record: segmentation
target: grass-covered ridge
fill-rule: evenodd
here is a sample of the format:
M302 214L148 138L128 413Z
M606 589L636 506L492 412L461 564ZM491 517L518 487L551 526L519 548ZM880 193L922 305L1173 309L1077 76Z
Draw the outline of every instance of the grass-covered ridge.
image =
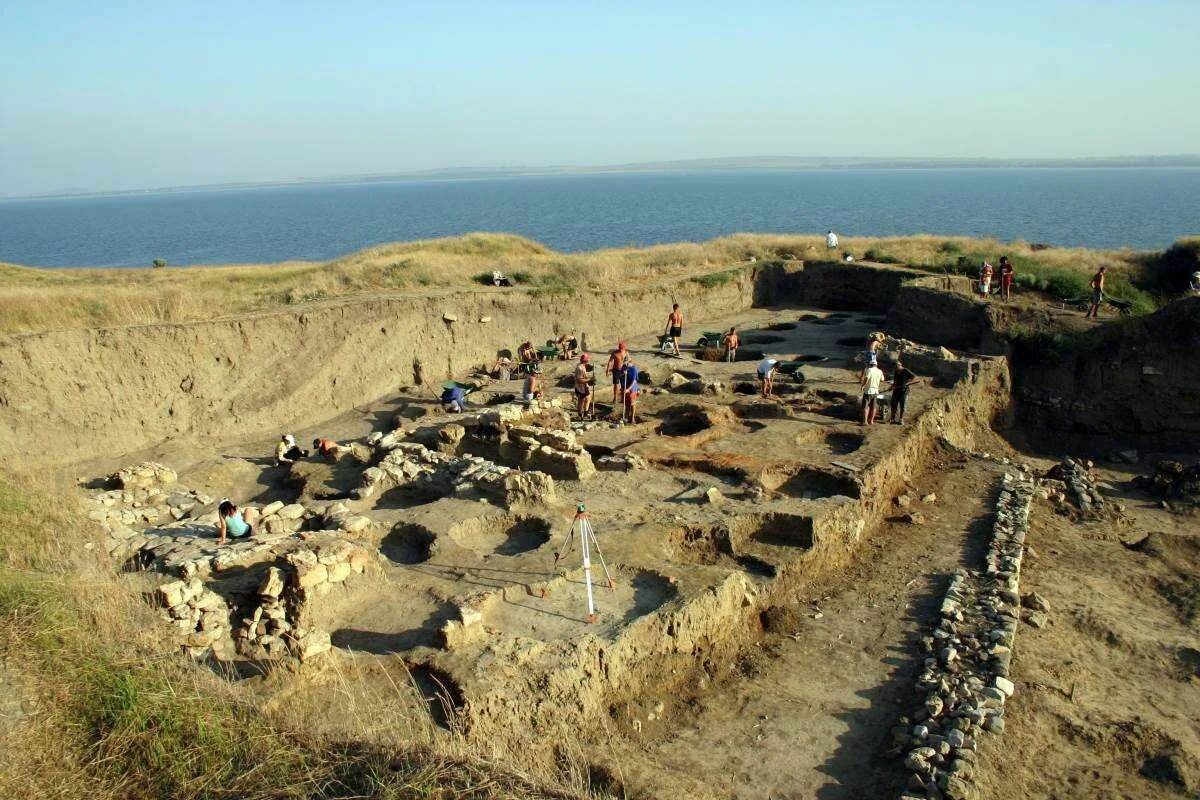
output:
M42 797L69 800L204 800L222 798L269 800L347 800L351 798L499 800L565 800L583 796L565 787L545 785L430 742L395 747L331 741L296 733L259 709L247 691L163 648L154 633L162 624L151 609L84 546L94 532L75 502L72 487L0 472L0 649L0 692L16 693L21 713L0 715L0 798Z
M527 238L506 234L475 233L457 237L381 245L329 261L153 269L37 269L0 264L0 334L39 330L185 321L285 307L309 302L378 294L483 289L484 277L497 269L511 276L528 292L551 296L672 281L687 281L710 288L733 279L732 270L754 259L760 262L781 259L828 260L848 251L858 259L903 264L932 271L974 272L984 257L995 264L1001 255L1009 255L1016 265L1018 286L1064 297L1083 292L1088 278L1101 264L1110 267L1110 292L1135 301L1142 311L1153 306L1152 292L1178 291L1174 281L1160 280L1160 273L1175 262L1158 253L1036 247L1027 243L926 235L881 238L845 237L838 252L831 255L820 235L739 234L703 242L561 254ZM1182 264L1195 253L1184 240L1166 254Z

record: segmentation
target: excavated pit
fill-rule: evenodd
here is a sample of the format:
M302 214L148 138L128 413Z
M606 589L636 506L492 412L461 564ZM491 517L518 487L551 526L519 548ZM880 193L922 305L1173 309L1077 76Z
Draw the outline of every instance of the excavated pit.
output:
M699 526L687 526L673 531L668 538L668 546L675 561L707 567L717 567L732 571L744 572L756 580L766 580L776 577L778 571L774 565L752 554L734 552L730 527L725 523L715 525Z
M427 593L417 592L398 586L363 597L356 607L343 612L330 624L332 645L343 650L374 655L392 655L405 653L420 647L437 648L441 646L440 628L448 621L457 617L456 608L451 604L437 599Z
M852 454L862 447L866 440L865 434L843 431L829 431L822 427L806 427L806 428L795 435L793 440L797 445L809 447L816 446L830 454L839 456Z
M750 333L741 337L741 342L744 344L758 345L777 344L787 341L786 337L768 334L756 333Z
M756 544L774 548L808 550L814 546L814 522L812 517L786 513L770 513L737 520L732 529L733 547L740 550Z
M398 523L383 539L379 548L380 552L390 561L397 564L410 565L418 564L428 561L433 555L437 537L433 532L418 524L410 523Z
M657 431L661 436L680 437L691 436L710 429L714 424L711 418L703 409L695 408L689 408L668 413L661 421Z
M862 489L858 482L851 478L824 470L801 465L787 465L766 470L759 478L760 483L767 489L796 499L811 500L839 496L843 496L858 499L861 495Z
M429 714L441 727L471 730L486 742L520 748L529 731L570 724L586 740L597 733L608 708L660 697L678 682L693 682L714 662L734 663L747 646L762 608L795 589L800 576L816 587L852 553L861 530L876 523L862 486L889 493L922 452L909 441L944 434L920 423L925 406L937 399L939 416L952 413L929 382L915 389L908 428L855 433L809 414L854 418L857 384L853 369L814 354L832 351L832 332L806 326L790 337L761 332L800 330L797 322L766 324L777 309L714 320L704 328L721 331L736 323L746 344L771 345L770 354L789 365L817 364L803 385L780 375L772 399L737 398L723 390L684 405L667 393L647 392L638 407L646 422L620 427L600 422L579 424L553 407L537 418L495 402L495 428L533 424L571 431L588 454L613 460L588 482L556 478L556 495L480 496L418 481L349 506L373 522L361 537L370 540L382 532L377 562L363 575L316 598L334 652L317 658L353 658L359 654L406 663ZM589 626L578 548L556 566L546 546L564 530L579 500L586 500L616 583L609 590L598 562L593 562L598 620ZM752 366L684 360L653 362L660 378L677 371L687 380L720 383L739 394L757 394ZM389 406L413 411L405 440L440 442L428 432L448 420L427 397ZM567 383L571 363L548 364L546 384ZM328 435L362 440L379 425L357 425ZM818 324L840 324L851 315L804 314ZM829 459L859 452L846 472L829 466ZM765 351L741 347L738 361L758 361ZM972 383L972 419L987 410ZM630 343L637 353L653 349L652 336ZM460 362L445 356L447 373L459 374ZM598 376L597 398L608 399L608 385ZM568 410L568 393L549 391ZM462 443L442 443L469 451L470 432ZM313 685L334 699L339 690ZM964 423L948 419L946 431Z
M464 699L461 687L448 672L424 663L411 663L407 665L412 684L421 698L431 719L440 727L447 730L459 730L465 723L461 716L464 708Z
M597 622L588 624L586 586L581 568L544 583L545 597L524 587L504 588L481 602L484 628L497 630L502 635L548 641L564 641L594 635L613 641L628 624L659 609L678 595L678 589L665 575L653 570L608 566L614 580L611 589L606 583L603 571L597 562L593 567L593 594L598 616Z
M393 487L382 493L375 506L380 509L402 510L411 509L432 503L447 496L448 492L427 484L408 483Z
M550 540L552 527L549 521L537 516L482 517L466 520L450 527L449 538L456 544L474 551L485 558L492 556L515 556L538 549Z

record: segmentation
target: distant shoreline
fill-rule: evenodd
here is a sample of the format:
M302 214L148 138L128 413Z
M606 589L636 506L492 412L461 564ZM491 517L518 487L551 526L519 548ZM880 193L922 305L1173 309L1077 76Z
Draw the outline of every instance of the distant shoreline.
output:
M184 185L137 189L90 191L86 190L17 195L0 195L0 202L40 200L141 196L310 186L446 180L476 180L524 177L563 177L614 174L761 171L842 170L865 169L892 170L941 169L1065 169L1140 168L1200 168L1200 155L1173 155L1094 158L1030 159L956 158L933 159L875 158L798 158L782 157L701 159L594 166L496 167L460 167L404 172L283 179L269 181Z

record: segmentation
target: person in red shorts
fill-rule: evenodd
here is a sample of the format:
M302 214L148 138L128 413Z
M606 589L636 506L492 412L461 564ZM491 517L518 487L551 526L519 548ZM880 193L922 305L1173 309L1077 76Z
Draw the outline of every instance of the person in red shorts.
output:
M1002 256L999 263L1000 285L1002 299L1007 302L1011 300L1011 293L1014 277L1014 268L1007 256Z

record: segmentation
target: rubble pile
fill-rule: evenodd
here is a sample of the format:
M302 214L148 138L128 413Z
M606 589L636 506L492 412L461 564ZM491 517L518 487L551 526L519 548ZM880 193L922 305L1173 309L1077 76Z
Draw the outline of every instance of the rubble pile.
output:
M1156 464L1152 473L1135 477L1133 481L1138 488L1166 502L1193 507L1200 507L1200 460L1189 466L1177 460L1160 460Z
M432 450L418 443L401 441L392 443L379 465L365 469L355 493L356 499L365 500L380 492L397 486L414 485L427 489L432 493L446 495L465 494L478 489L486 494L504 495L504 481L512 469L476 456L456 456Z
M939 626L923 642L926 663L915 685L923 703L893 731L897 751L904 754L904 765L910 777L900 800L928 800L932 798L967 800L980 796L973 779L978 757L978 740L983 731L999 735L1004 729L1004 707L1016 688L1009 678L1013 648L1020 610L1019 580L1034 484L1028 476L1005 474L984 570L958 570L954 575L941 606Z
M1055 504L1060 513L1090 519L1112 516L1122 510L1115 504L1109 503L1101 492L1101 488L1092 472L1093 462L1067 457L1046 471L1041 482L1043 497Z

